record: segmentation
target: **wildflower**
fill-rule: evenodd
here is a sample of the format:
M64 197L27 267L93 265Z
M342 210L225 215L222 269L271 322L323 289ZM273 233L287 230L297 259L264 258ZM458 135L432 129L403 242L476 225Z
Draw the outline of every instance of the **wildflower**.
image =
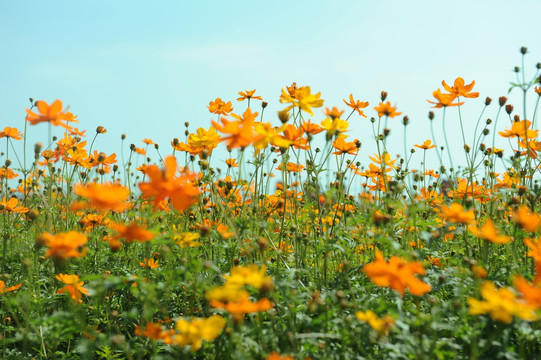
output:
M190 247L197 247L202 246L201 242L197 241L200 237L200 233L188 232L181 232L183 233L175 234L173 238L179 246L179 247L183 248Z
M256 312L263 312L273 308L274 304L266 298L261 299L257 301L253 302L248 299L248 296L244 296L237 301L229 302L222 307L231 314L237 321L241 320L244 315Z
M360 144L359 140L355 139L354 141L350 142L346 142L344 138L342 136L338 136L332 143L333 147L338 151L333 152L334 155L340 155L344 154L357 155L359 148L357 145L361 145Z
M0 131L0 138L4 138L4 137L8 138L12 138L14 140L21 140L22 138L22 134L17 128L5 127L3 131Z
M451 223L458 223L469 224L475 222L475 215L473 210L464 211L464 209L462 205L458 203L453 203L448 207L443 205L440 209L440 213L444 220Z
M258 114L257 112L253 113L249 107L242 116L231 114L237 121L230 121L223 117L220 119L222 123L221 125L213 120L211 121L214 128L224 134L229 134L229 135L221 138L221 141L228 141L228 147L233 148L241 147L244 148L248 146L252 143L254 134L253 133L253 125Z
M74 300L75 304L79 304L83 302L82 299L82 294L88 295L90 294L88 289L83 287L85 281L81 281L77 275L59 274L55 278L67 285L57 291L58 295L68 291L70 297Z
M313 116L314 114L312 109L313 107L318 108L322 106L325 100L321 99L320 100L321 94L319 91L317 94L312 94L309 86L305 86L294 89L294 91L290 91L289 87L287 92L282 88L282 93L280 97L280 103L292 103L283 110L287 111L294 107L297 107Z
M303 126L301 126L304 132L314 135L319 133L325 130L324 128L317 124L311 123L311 121L310 120L306 121L303 120L302 125Z
M499 235L493 221L489 218L479 230L475 225L470 226L468 230L477 237L497 244L505 244L511 241L512 239L511 237L503 235Z
M200 148L209 151L210 154L213 149L217 147L217 146L220 141L220 135L217 133L215 128L211 127L207 130L203 128L198 128L196 132L189 134L188 139L188 144L196 148Z
M387 335L390 331L395 322L394 318L388 315L383 316L382 318L378 318L378 317L371 309L366 311L359 311L355 314L358 320L368 323L372 329L373 329L380 335Z
M195 179L195 175L190 173L184 172L178 177L175 176L177 169L177 162L175 157L171 156L164 159L165 168L161 169L154 165L147 167L147 175L150 181L139 183L139 187L144 198L154 197L153 203L155 207L166 198L170 199L173 205L177 210L182 211L196 203L199 197L199 189L192 184L193 180Z
M5 285L6 285L4 281L2 280L0 280L0 294L4 294L5 293L14 291L18 290L21 286L22 284L20 283L16 285L9 287L6 288Z
M17 174L10 169L10 168L3 167L1 168L0 169L0 179L4 178L11 179L12 179L19 176L19 174Z
M266 360L294 360L294 358L293 356L285 355L281 355L280 353L276 352L271 352L273 353L269 353L265 359Z
M522 295L522 299L529 305L537 309L541 309L541 282L539 278L539 274L538 273L535 280L534 278L534 284L531 284L525 279L521 276L516 276L514 280L514 284L517 289Z
M18 199L14 197L9 198L11 199L7 200L3 197L1 202L0 200L0 213L3 212L14 212L22 214L28 212L29 208L21 206L17 206L18 204Z
M149 145L155 145L155 144L152 140L148 138L144 138L142 141L144 144Z
M226 165L231 168L232 167L237 167L240 165L235 161L237 160L233 158L229 158L225 160Z
M290 146L292 142L286 139L281 135L278 134L282 132L283 128L277 128L273 127L270 123L257 123L254 128L255 131L253 141L253 146L257 149L261 149L265 148L270 144L276 147L281 148L286 148Z
M160 266L160 265L154 258L150 258L150 259L145 258L144 261L139 263L140 266L144 268L154 269Z
M304 168L304 166L300 164L297 164L292 162L288 162L285 167L287 171L296 173L301 172ZM283 164L276 168L277 170L282 171L283 169Z
M393 118L403 113L401 112L396 112L396 107L392 107L390 101L389 101L385 103L382 102L377 106L373 108L378 112L378 117L387 116Z
M349 96L349 104L344 98L343 100L347 106L348 106L354 110L356 110L360 116L367 117L363 112L361 109L365 108L369 106L369 102L363 102L358 100L354 100L353 96L351 93Z
M214 315L207 318L194 318L190 321L180 318L175 323L175 333L165 338L165 342L172 345L183 346L190 346L191 351L196 351L201 348L203 341L212 341L220 335L227 322L221 315Z
M40 100L36 102L36 105L40 114L38 114L26 108L27 115L26 120L32 125L34 125L43 122L47 122L54 126L60 126L69 130L72 128L64 122L78 122L73 114L69 112L64 112L62 109L62 103L60 100L56 100L50 105L45 102Z
M502 132L498 132L500 136L510 138L514 137L518 137L524 139L533 139L537 138L538 130L533 130L529 127L533 124L528 120L522 120L517 122L513 122L511 130L507 128Z
M297 149L307 150L309 147L307 138L303 138L305 131L302 126L297 127L291 124L289 124L284 127L283 133L286 140L290 141L291 146Z
M236 266L232 268L229 275L224 275L226 282L226 286L243 287L241 286L250 285L258 289L265 285L272 283L271 277L266 275L267 267L263 265L260 269L256 264L252 264L247 266Z
M246 99L251 100L249 99L254 99L263 100L261 96L254 96L254 95L256 91L254 88L254 90L250 90L240 91L237 93L242 97L237 98L237 101L243 101Z
M514 212L512 218L514 222L518 224L526 231L533 233L537 232L541 227L541 216L535 212L531 212L527 206L522 206Z
M455 79L453 87L448 86L445 81L442 81L442 86L443 84L444 89L456 97L462 96L468 98L477 98L480 94L477 92L470 92L475 84L475 81L473 81L469 85L465 85L464 79L460 77Z
M332 138L333 136L341 134L347 131L348 129L349 123L346 121L339 118L333 118L335 119L327 118L321 122L321 128L327 131L327 135L328 139Z
M413 262L409 263L405 260L396 256L392 256L387 263L381 252L377 249L375 261L364 266L363 271L376 285L384 287L390 287L403 295L406 288L414 295L420 296L423 295L431 290L431 286L415 277L415 274L425 275L425 270L420 262Z
M474 265L471 270L473 275L477 278L486 278L487 276L488 275L486 270L482 267L478 265Z
M129 196L129 189L117 183L106 183L102 184L94 183L90 183L85 185L81 184L75 185L73 190L78 195L89 200L86 202L76 202L72 205L72 209L90 208L101 212L110 211L114 211L121 212L129 208L130 204L126 202Z
M135 335L143 337L146 337L155 340L163 340L165 333L160 325L156 323L148 322L147 323L145 327L145 330L141 330L140 326L136 326L135 331Z
M64 260L68 258L79 257L83 257L86 253L87 250L85 246L87 242L87 236L78 232L71 231L69 232L59 233L55 235L48 233L41 234L38 240L44 243L45 246L49 248L45 254L46 257L52 257L58 260Z
M434 145L430 142L432 141L428 139L424 143L420 145L416 144L414 146L418 148L426 150L431 149L436 147L436 145Z
M215 101L211 101L207 107L211 113L222 115L226 115L233 111L232 103L230 101L226 103L226 102L222 101L221 98L216 98L216 100Z
M541 263L541 243L540 239L536 239L526 238L524 240L525 245L527 245L529 249L529 251L527 255L533 258L536 263Z
M123 238L128 244L134 241L141 242L146 242L152 240L154 237L154 233L148 230L145 226L141 226L134 222L127 225L120 223L114 223L109 226L117 233L112 237L115 239L119 239Z
M437 267L442 268L442 266L440 258L433 258L427 255L427 259L430 264Z
M341 117L341 116L344 112L344 110L338 110L338 108L334 106L330 109L327 107L326 107L324 112L322 113L326 114L324 115L332 119L336 119Z
M489 314L493 320L510 324L514 315L523 320L532 321L537 319L535 312L533 307L517 299L510 288L497 289L491 281L485 281L481 288L481 295L484 300L480 300L470 297L468 299L468 303L470 307L469 313L473 315Z
M456 96L457 95L451 94L449 94L441 93L440 89L435 90L433 93L434 98L439 101L438 102L434 102L430 100L427 100L429 103L434 104L433 108L439 108L453 106L459 106L464 104L464 102L455 103L451 103L455 100Z

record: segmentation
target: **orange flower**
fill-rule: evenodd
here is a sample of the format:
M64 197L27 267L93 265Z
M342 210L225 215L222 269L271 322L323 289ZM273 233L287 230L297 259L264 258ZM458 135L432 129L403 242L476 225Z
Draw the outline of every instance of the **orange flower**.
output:
M114 211L121 212L129 208L130 204L126 202L129 196L129 189L117 183L107 183L101 184L95 183L91 183L86 185L80 184L75 185L73 190L78 195L88 200L88 202L75 202L71 207L76 210L84 208L89 208L104 212L107 211Z
M290 172L296 172L294 173L302 172L302 171L304 168L304 166L300 164L297 164L292 162L288 162L286 165L286 170ZM281 165L276 168L276 169L282 171L283 171L283 165Z
M349 104L344 98L343 100L347 106L348 106L354 110L356 110L360 116L367 117L363 112L361 109L369 106L369 102L363 102L358 100L354 100L353 96L351 93L349 96Z
M385 103L382 102L377 106L373 108L378 112L378 117L387 116L393 118L403 113L401 112L396 112L396 107L392 107L390 101L389 101Z
M10 287L5 288L5 282L1 280L0 281L0 294L5 294L3 293L11 292L17 290L21 287L22 284L18 284Z
M239 165L236 161L236 159L230 158L229 158L225 160L225 162L228 166L229 167L238 167Z
M344 138L345 137L339 136L333 141L332 145L337 151L333 152L334 155L340 155L344 154L357 155L359 149L361 144L360 144L359 140L355 139L354 141L350 142L346 142Z
M528 246L529 250L528 254L527 255L533 258L536 263L541 263L541 241L538 239L534 239L526 238L525 240L524 238L524 243Z
M14 212L23 214L29 211L29 208L20 206L16 206L18 205L18 199L13 197L8 200L7 202L5 198L4 197L0 203L0 212Z
M425 275L425 270L420 262L413 262L409 263L404 259L394 256L391 257L387 263L384 258L381 252L377 249L375 261L364 266L363 270L368 277L376 284L383 287L390 287L403 295L406 288L414 295L420 296L423 295L431 290L431 286L415 277L415 274Z
M334 106L330 109L327 107L326 107L324 112L322 113L326 114L324 115L332 119L336 119L341 117L341 116L344 112L344 110L338 110L338 108Z
M34 125L43 122L47 122L55 126L61 126L69 130L72 128L63 122L78 122L73 114L69 112L64 112L62 109L62 103L60 100L56 100L50 105L45 102L40 100L40 101L35 102L40 114L38 114L26 108L27 115L26 120L32 125Z
M85 246L87 243L87 236L78 232L70 231L71 232L60 233L53 235L49 233L44 233L37 239L45 245L45 246L49 248L45 254L46 257L52 257L58 260L64 260L68 258L79 257L83 257L86 253L87 249Z
M74 300L75 304L79 304L83 302L82 299L82 294L89 295L90 293L88 289L83 287L84 283L77 275L70 275L61 273L61 274L56 275L56 278L67 285L58 290L57 293L61 294L65 292L68 292L71 298Z
M516 276L514 280L515 286L522 295L527 304L539 309L541 308L541 289L539 286L540 284L535 285L531 285L528 281L521 276Z
M116 233L112 238L117 240L123 238L128 244L134 241L141 242L146 242L152 240L154 237L154 233L148 230L147 230L145 226L141 226L134 222L127 225L120 223L115 223L110 226Z
M513 221L521 226L525 230L529 232L534 233L538 231L541 227L541 216L534 212L532 213L527 206L522 206L515 211L512 217Z
M241 147L243 148L248 146L252 143L254 134L253 125L258 112L252 113L249 107L244 113L242 117L234 114L231 115L238 120L236 121L230 121L223 117L220 119L222 123L221 125L213 120L211 121L214 128L222 133L230 135L221 138L221 141L228 140L228 147L233 148Z
M435 148L436 146L431 143L431 140L426 140L423 144L419 145L417 144L413 145L418 148L424 149L425 150Z
M254 95L256 91L255 89L253 90L239 91L238 94L242 97L237 98L238 101L242 101L246 99L251 100L249 99L254 99L263 100L261 96L254 96Z
M502 132L498 132L500 136L505 137L518 137L524 139L533 139L537 138L538 130L529 129L532 124L529 120L522 120L517 122L513 122L511 130L507 128Z
M19 174L17 174L12 170L9 168L2 167L1 169L0 167L0 179L3 178L12 179L19 176Z
M480 229L473 225L469 227L469 231L477 237L497 244L505 244L513 240L511 237L498 234L497 229L491 219L488 219Z
M165 168L161 169L154 165L149 166L146 171L151 182L139 183L139 187L144 198L154 197L153 203L156 208L164 199L168 198L177 210L182 211L186 209L197 202L199 198L199 189L192 184L195 179L195 174L184 172L178 177L175 176L177 169L177 161L174 156L170 156L164 159Z
M17 128L5 127L3 131L0 132L0 138L7 137L7 138L11 138L15 140L21 140L22 138L22 134Z
M265 360L294 360L294 357L287 355L282 355L277 352L273 352L269 354L268 354Z
M146 138L142 140L143 143L147 145L152 145L156 144L151 140L152 139Z
M233 111L232 103L230 101L226 103L226 102L222 101L221 98L216 98L215 102L211 101L207 107L211 113L222 115L226 115Z
M150 259L145 258L144 261L139 263L141 267L145 268L146 267L150 269L154 269L160 266L160 265L154 258L150 258Z
M434 102L430 100L426 100L431 104L435 104L434 108L439 108L453 106L459 106L464 104L464 102L455 103L451 103L456 99L457 95L451 94L441 93L440 89L435 90L433 93L434 98L439 101L438 102Z
M234 318L238 319L242 319L243 315L256 312L263 312L273 308L274 304L266 298L264 298L255 302L250 301L246 293L246 296L241 297L238 301L228 302L224 307L228 312L232 314Z
M445 81L442 81L442 86L443 84L444 89L456 97L462 96L468 98L477 98L480 94L477 92L471 93L472 88L475 84L475 81L473 81L469 85L465 85L464 79L460 77L455 79L453 88L448 86Z
M314 135L319 133L325 130L325 129L318 124L313 123L312 124L310 120L306 121L303 120L302 125L303 126L301 126L304 132Z
M291 146L297 149L301 149L305 150L309 148L308 141L306 138L303 138L305 131L303 127L297 127L291 124L287 124L284 128L283 132L285 139L291 142Z
M454 223L472 224L475 220L475 215L473 210L465 211L462 205L458 203L452 203L450 207L442 206L440 210L440 214L446 222Z

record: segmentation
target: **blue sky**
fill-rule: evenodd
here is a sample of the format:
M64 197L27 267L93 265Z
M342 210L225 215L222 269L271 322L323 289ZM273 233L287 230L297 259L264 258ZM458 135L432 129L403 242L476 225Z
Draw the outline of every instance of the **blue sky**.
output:
M269 104L266 120L275 122L274 114L284 106L278 102L281 89L295 81L322 93L326 105L347 109L342 99L353 93L356 99L370 102L370 109L378 103L381 89L389 92L389 100L410 118L408 148L430 137L426 114L431 108L426 101L445 79L449 83L461 75L468 83L475 79L480 99L468 100L462 111L467 131L472 132L487 95L495 99L506 94L513 77L512 68L520 63L519 48L524 45L530 48L525 67L532 74L541 58L538 19L541 8L541 1L387 1L124 1L3 1L0 6L1 83L0 90L0 127L13 126L23 129L28 97L50 101L61 99L80 119L80 127L92 135L97 125L104 125L109 131L95 143L99 149L108 153L120 151L120 134L127 133L127 142L142 146L141 140L148 137L159 143L167 154L173 137L183 138L185 120L190 122L192 132L198 127L209 127L212 116L205 106L217 97L232 101L236 112L243 112L247 103L236 103L237 91L254 88ZM350 137L362 140L364 160L374 151L369 120L352 116ZM392 119L391 123L390 152L403 152L401 119ZM448 119L451 147L458 152L462 148L454 109L450 109ZM29 128L30 139L45 142L46 125ZM440 129L441 111L436 110L437 143L443 144ZM483 117L494 117L498 106L492 105ZM510 96L518 109L520 103L517 92ZM315 121L323 120L323 114L316 109ZM502 130L508 124L501 120L498 129Z

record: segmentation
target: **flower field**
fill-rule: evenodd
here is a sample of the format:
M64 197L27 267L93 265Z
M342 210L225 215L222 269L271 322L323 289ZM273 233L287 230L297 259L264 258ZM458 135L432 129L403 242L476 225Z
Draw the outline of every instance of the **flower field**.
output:
M524 101L513 106L505 95L493 100L476 92L474 80L457 77L426 96L431 138L420 144L407 143L409 119L384 90L375 104L345 93L343 103L327 107L319 90L293 83L277 92L282 109L278 114L266 112L267 102L254 90L239 91L238 99L209 101L209 124L196 128L186 121L184 137L172 139L170 144L156 144L149 138L128 145L129 133L118 139L125 152L108 154L97 149L96 139L107 137L107 123L91 132L61 100L31 100L19 128L7 127L0 131L1 161L0 358L5 359L503 359L541 359L541 215L539 174L541 143L535 121L541 96L539 63L533 71L519 66L511 91ZM367 154L349 123L362 121L378 151ZM446 131L449 121L462 136L461 152L451 151ZM391 154L387 149L390 134L404 139L403 154ZM30 144L26 134L45 129L42 143ZM461 112L464 103L478 104L479 114ZM427 159L437 159L439 167L428 168ZM522 65L528 50L521 48Z

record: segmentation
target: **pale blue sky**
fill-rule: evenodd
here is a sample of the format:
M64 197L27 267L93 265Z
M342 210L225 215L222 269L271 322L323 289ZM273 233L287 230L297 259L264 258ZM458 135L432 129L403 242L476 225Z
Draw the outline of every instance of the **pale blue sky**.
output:
M163 153L169 153L172 137L183 138L185 120L190 122L192 132L199 126L208 128L212 117L205 106L217 97L232 101L236 112L243 112L247 103L236 103L237 91L255 88L269 103L265 119L275 121L274 114L284 106L278 102L281 88L294 82L321 92L326 105L347 109L342 99L353 93L356 99L370 102L370 109L378 103L381 89L389 92L389 100L410 117L408 148L430 137L426 114L431 109L427 101L445 78L449 84L460 75L468 82L476 81L475 90L481 93L480 99L469 100L462 110L466 125L472 130L487 95L495 100L506 92L514 76L511 69L520 63L519 48L524 45L530 49L526 65L531 74L541 57L541 31L538 24L541 5L540 0L512 1L267 1L6 1L0 3L0 79L0 127L15 126L22 129L29 97L51 101L61 99L80 119L79 127L92 136L97 125L103 125L110 131L97 141L98 150L119 152L121 132L128 135L127 142L142 146L141 139L148 137L159 143ZM350 137L363 141L363 162L374 150L368 119L352 116ZM392 131L390 141L391 152L403 152L401 119L390 120ZM448 119L454 150L460 151L461 147L455 110L451 109ZM29 128L32 140L45 142L46 125ZM443 146L440 130L441 110L436 110L437 142ZM494 104L484 116L492 118L497 111ZM321 112L316 110L315 122L324 118ZM508 125L501 120L499 130Z

